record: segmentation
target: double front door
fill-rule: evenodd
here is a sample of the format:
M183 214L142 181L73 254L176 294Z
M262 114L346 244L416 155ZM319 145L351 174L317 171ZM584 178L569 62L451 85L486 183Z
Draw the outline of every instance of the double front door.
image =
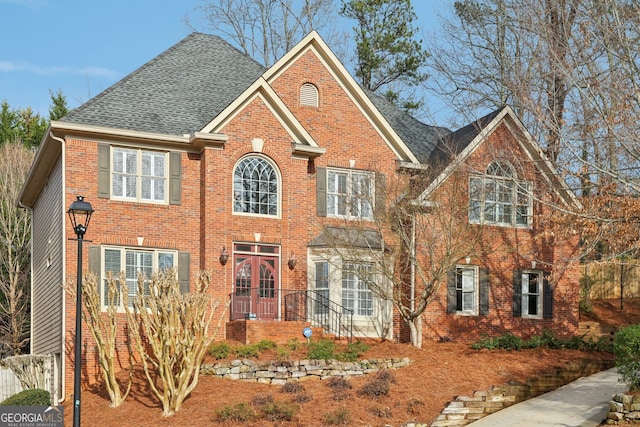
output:
M274 246L250 244L235 244L234 249L234 288L232 294L232 319L278 319L279 295L279 247Z

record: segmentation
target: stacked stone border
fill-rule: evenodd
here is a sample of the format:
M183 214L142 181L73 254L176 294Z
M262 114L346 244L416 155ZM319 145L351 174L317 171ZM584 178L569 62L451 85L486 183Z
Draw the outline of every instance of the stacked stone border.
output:
M370 359L353 362L343 362L335 360L310 360L257 362L250 360L237 360L213 364L203 364L200 371L201 375L210 375L227 379L270 384L281 385L291 381L300 381L315 378L324 379L336 376L357 376L375 372L381 369L396 369L406 366L412 362L409 358L391 358L389 359Z
M553 372L530 379L524 383L514 382L499 386L495 386L486 391L477 391L471 396L459 396L453 401L449 403L430 425L432 427L447 427L464 426L511 405L528 399L556 389L579 378L593 374L612 367L614 362L605 360L585 360L557 368Z
M633 395L622 393L618 393L613 396L609 404L609 411L605 423L607 425L630 424L636 424L640 423L640 395Z

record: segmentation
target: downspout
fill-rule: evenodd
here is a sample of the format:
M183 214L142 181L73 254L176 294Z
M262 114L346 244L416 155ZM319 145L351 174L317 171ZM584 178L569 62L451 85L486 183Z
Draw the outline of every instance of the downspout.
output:
M410 306L412 313L415 309L415 279L416 247L416 224L415 213L413 213L411 220L411 245L410 249L411 253L410 257L411 261L410 280Z
M63 336L60 354L60 361L61 371L59 376L56 376L55 380L60 382L60 396L58 396L58 405L66 400L66 355L65 351L66 333L66 299L63 292L62 303L62 317L61 321L62 335ZM48 135L53 139L57 141L61 144L62 194L62 199L64 204L65 185L66 180L65 171L65 143L64 139L55 136L51 130ZM66 250L62 249L62 263L63 267L62 271L63 277L63 283L66 283ZM66 219L64 213L63 213L62 231L63 249L65 245L64 234L64 226ZM64 205L63 206L63 212L64 212Z

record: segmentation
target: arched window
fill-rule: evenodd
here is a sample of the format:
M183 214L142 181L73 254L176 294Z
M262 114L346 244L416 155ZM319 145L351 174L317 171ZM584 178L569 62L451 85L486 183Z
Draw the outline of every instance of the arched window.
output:
M300 106L307 106L318 107L319 103L318 102L318 90L316 86L310 83L306 83L301 86L300 91Z
M233 196L234 200L233 211L237 213L277 216L278 212L279 186L277 169L265 158L254 156L244 158L239 161L234 170L233 188L234 192Z
M531 186L529 182L518 180L513 166L507 161L494 161L487 167L485 175L470 177L469 186L469 222L476 223L523 227L530 227L532 223L532 209Z

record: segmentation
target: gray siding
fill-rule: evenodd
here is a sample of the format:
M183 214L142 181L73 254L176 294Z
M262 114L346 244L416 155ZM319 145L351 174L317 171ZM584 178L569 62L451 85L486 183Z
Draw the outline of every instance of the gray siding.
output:
M32 267L33 271L32 288L32 353L40 354L57 353L61 352L63 335L62 326L63 294L63 226L64 214L62 184L62 162L60 156L51 172L48 183L44 186L33 208L32 225L33 229L32 252Z

